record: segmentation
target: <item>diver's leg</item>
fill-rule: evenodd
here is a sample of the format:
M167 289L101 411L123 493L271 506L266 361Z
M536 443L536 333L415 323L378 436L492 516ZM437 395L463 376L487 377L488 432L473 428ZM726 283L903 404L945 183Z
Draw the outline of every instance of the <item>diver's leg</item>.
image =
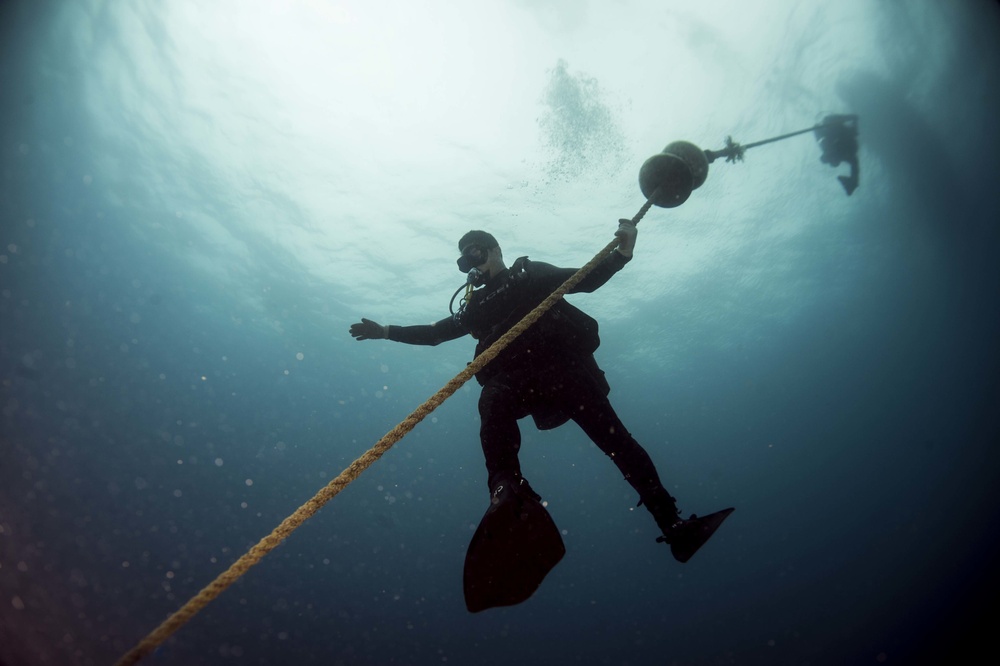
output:
M661 530L665 532L680 520L674 499L663 486L654 464L648 454L627 430L605 395L597 390L575 391L572 407L573 419L605 454L609 456L619 469L628 483L638 492L642 503L653 516Z
M648 455L627 431L602 392L585 390L588 400L575 399L574 419L600 448L611 457L633 487L639 492L642 502L652 515L663 535L656 540L668 543L675 559L683 563L688 561L711 537L722 523L735 509L729 508L699 518L694 515L687 519L681 518L674 500L660 482L654 466Z
M488 476L488 484L491 494L500 482L521 478L518 454L521 441L521 436L517 420L527 415L526 408L521 398L523 392L501 375L494 378L483 387L479 402L481 425L480 435Z
M859 184L859 167L857 158L855 157L849 160L850 168L850 172L849 176L839 176L838 178L849 197L857 188Z

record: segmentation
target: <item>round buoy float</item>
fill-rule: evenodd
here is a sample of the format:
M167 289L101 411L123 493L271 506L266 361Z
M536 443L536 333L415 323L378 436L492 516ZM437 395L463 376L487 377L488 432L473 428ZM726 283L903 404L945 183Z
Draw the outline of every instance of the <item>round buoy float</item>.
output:
M670 208L681 205L690 195L693 189L693 176L691 170L685 161L676 155L665 153L659 153L646 160L640 169L639 182L642 194L656 206Z
M693 143L686 141L676 141L667 145L662 152L675 155L685 161L691 171L693 179L693 184L692 189L698 189L705 181L707 177L709 169L709 163L705 152Z
M667 145L662 152L649 158L641 167L639 175L640 188L644 196L656 206L667 208L679 206L687 200L693 190L701 186L706 180L709 167L708 159L704 151L694 144L686 141L676 141Z

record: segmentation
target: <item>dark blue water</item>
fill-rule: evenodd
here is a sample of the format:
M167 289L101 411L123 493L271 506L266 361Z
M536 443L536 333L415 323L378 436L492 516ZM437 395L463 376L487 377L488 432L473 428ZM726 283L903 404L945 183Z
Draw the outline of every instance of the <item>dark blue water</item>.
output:
M334 94L372 62L337 60L310 74L293 72L295 38L280 52L250 27L349 23L376 55L404 37L432 51L437 34L396 29L411 18L319 3L286 10L240 4L227 24L194 5L130 9L118 3L11 3L0 9L0 391L0 665L111 664L453 376L472 358L471 339L429 349L351 340L346 329L362 316L399 324L434 322L463 278L454 271L454 241L470 227L489 226L509 251L572 266L584 263L642 203L633 176L644 158L677 137L717 149L728 132L747 142L809 125L830 110L859 113L862 127L862 186L847 199L808 136L750 152L744 165L714 164L706 185L678 210L654 209L641 224L635 260L598 293L572 300L602 320L601 362L613 387L612 400L687 514L738 507L724 527L688 565L673 561L627 483L573 424L541 434L525 421L522 466L563 532L568 554L528 603L469 615L460 586L464 551L487 502L474 383L463 389L145 661L152 664L955 664L988 638L973 628L997 594L998 444L1000 440L1000 206L996 119L1000 11L995 3L816 10L811 3L774 4L750 37L738 28L755 15L655 13L651 7L532 8L498 3L456 14L432 3L411 12L447 26L446 68L434 74L391 57L366 73L371 98ZM476 73L492 77L510 105L465 127ZM522 22L522 49L497 59L499 19ZM504 136L504 118L521 112L539 134ZM607 31L604 56L588 60L581 38ZM248 85L268 66L279 74L272 89ZM278 95L279 82L299 76L301 98ZM623 40L659 32L684 39ZM423 99L409 93L447 80Z

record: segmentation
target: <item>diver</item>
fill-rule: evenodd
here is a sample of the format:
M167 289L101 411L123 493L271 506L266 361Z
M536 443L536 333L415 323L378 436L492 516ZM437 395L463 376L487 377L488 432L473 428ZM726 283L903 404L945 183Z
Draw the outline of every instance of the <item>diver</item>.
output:
M610 387L593 355L600 343L596 320L562 299L475 375L482 388L478 405L481 421L480 437L486 465L491 504L468 550L465 571L466 602L470 611L525 601L565 552L559 532L521 471L518 455L522 438L517 421L530 415L540 430L552 429L572 419L615 464L663 533L657 540L670 544L674 557L684 563L702 546L733 509L702 517L681 518L675 499L666 490L649 455L624 426L609 401ZM459 240L458 268L468 275L466 293L457 312L433 324L409 326L381 325L367 318L350 326L350 334L358 340L384 339L416 345L434 345L470 334L477 340L477 357L578 270L520 258L507 268L498 241L489 233L474 229ZM621 220L616 235L620 243L570 293L594 292L631 260L638 230L629 220Z
M859 185L858 138L858 116L853 114L836 114L826 116L820 125L815 128L815 135L822 149L821 162L837 167L843 162L847 162L850 166L850 174L846 176L837 176L849 197Z

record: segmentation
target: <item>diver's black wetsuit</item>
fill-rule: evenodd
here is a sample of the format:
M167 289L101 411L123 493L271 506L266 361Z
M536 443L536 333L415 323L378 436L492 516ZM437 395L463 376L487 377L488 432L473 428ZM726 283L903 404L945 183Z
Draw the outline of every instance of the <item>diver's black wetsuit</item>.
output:
M848 176L837 176L849 197L856 190L859 184L860 172L858 158L858 115L849 115L829 115L824 118L821 125L815 130L815 134L820 143L822 151L821 161L835 167L839 166L843 162L847 162L851 168Z
M482 442L491 492L504 478L521 477L518 456L521 438L517 420L531 415L539 429L555 428L572 418L605 454L609 455L655 517L660 509L674 515L673 499L663 487L651 459L623 425L607 398L610 388L593 355L598 345L597 322L562 299L476 375L483 388L479 403ZM477 339L477 356L577 271L521 258L508 270L490 278L483 288L473 292L467 304L456 315L426 326L388 326L388 339L409 344L434 345L469 334ZM603 285L630 260L614 250L570 293L592 292Z

